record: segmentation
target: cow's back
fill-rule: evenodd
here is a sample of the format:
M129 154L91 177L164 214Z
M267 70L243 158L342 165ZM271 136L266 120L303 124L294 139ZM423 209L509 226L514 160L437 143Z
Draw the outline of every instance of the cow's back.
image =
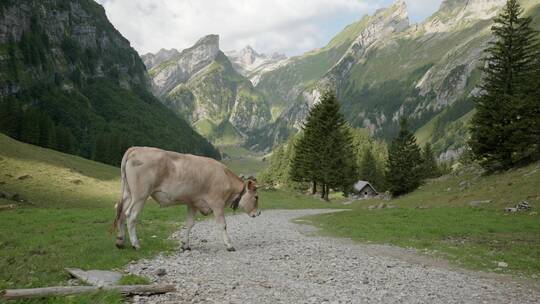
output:
M222 164L214 159L188 154L184 154L147 147L134 147L127 152L126 171L126 175L136 175L131 180L137 180L136 184L140 187L148 187L150 193L157 192L161 192L168 193L173 199L187 202L199 200L209 195L222 196L227 196L233 187L227 168Z

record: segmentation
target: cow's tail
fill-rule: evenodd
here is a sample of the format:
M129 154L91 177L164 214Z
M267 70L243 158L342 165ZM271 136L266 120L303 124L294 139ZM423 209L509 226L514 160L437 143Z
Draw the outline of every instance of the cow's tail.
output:
M118 223L124 215L123 212L123 205L126 197L130 197L131 196L128 182L127 182L125 169L128 158L130 153L132 149L130 147L125 153L122 159L121 164L121 194L120 199L116 205L116 215L112 226L109 232L111 233L117 229L117 225Z

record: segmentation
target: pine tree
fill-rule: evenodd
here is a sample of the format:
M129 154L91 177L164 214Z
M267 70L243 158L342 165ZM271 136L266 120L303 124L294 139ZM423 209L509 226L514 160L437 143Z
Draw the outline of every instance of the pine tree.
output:
M295 146L295 154L291 166L291 176L293 180L313 183L321 185L321 197L328 201L330 188L346 192L350 190L355 180L357 173L355 158L352 147L352 140L349 128L346 124L343 116L340 112L340 106L334 93L327 90L322 96L320 102L311 109L303 129L303 135Z
M420 149L417 144L414 136L408 129L407 121L403 119L400 124L400 130L397 136L390 145L387 166L386 179L389 190L395 197L413 191L419 187L422 179L422 162Z
M368 148L364 153L359 167L360 173L359 175L361 180L370 182L376 189L380 188L379 186L381 182L381 177L378 170L377 166L377 162L370 148Z
M422 151L422 178L433 178L438 177L441 175L439 167L430 143L426 143L423 150Z
M522 164L537 159L540 148L537 135L539 132L537 128L538 113L534 113L540 101L537 97L533 97L537 84L532 80L540 74L538 61L540 50L536 37L537 33L531 28L532 19L528 17L521 17L523 11L517 0L509 0L499 16L494 20L495 24L492 28L492 32L496 39L487 50L486 66L483 70L484 80L481 86L482 94L476 98L476 113L472 121L470 146L475 157L490 172L507 169L518 164Z
M39 125L39 139L38 144L43 147L53 147L53 134L54 124L53 122L48 115L44 114L40 114Z
M97 161L105 163L109 163L108 154L109 156L109 145L107 136L105 134L101 134L97 137L96 141L95 146L93 153L93 159Z
M24 142L29 144L38 145L40 141L40 117L39 113L35 110L31 108L23 112L22 119L20 122L21 126L21 131L20 140Z
M296 182L306 182L315 185L320 181L318 178L316 171L317 163L317 159L320 137L317 133L317 124L321 109L321 105L317 103L308 114L306 121L303 127L302 133L297 141L294 145L294 155L291 162L291 167L289 175L290 175L292 180Z

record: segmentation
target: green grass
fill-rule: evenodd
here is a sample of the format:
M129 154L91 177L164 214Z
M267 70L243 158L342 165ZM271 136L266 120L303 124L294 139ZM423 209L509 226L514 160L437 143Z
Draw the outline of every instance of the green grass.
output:
M167 238L185 219L185 207L181 206L161 209L155 202L149 199L140 215L138 230L142 248L139 252L131 249L119 250L114 247L115 236L108 233L115 215L114 206L120 193L119 169L74 156L22 143L0 134L0 191L20 195L26 200L15 209L0 212L0 288L24 288L65 285L70 277L63 268L73 267L84 269L121 269L130 261L152 256L160 252L172 252L178 245ZM262 209L283 208L291 209L331 207L335 206L313 198L275 191L269 192L260 191ZM121 303L122 297L114 293L98 293L71 297L49 298L46 303ZM142 283L141 278L127 277L125 282ZM10 200L0 199L0 205L13 204ZM43 299L27 303L43 303ZM18 178L28 175L24 180Z
M367 206L380 203L380 201L367 201L355 203L349 206L353 209L347 212L309 217L310 221L323 229L325 234L351 238L357 241L390 244L405 247L413 247L447 259L455 264L471 269L509 273L515 275L540 279L540 215L533 213L507 214L503 209L525 200L529 201L535 211L540 207L540 163L501 174L482 177L474 167L460 169L456 174L429 181L420 189L406 196L387 202L398 207L394 209L367 210ZM492 201L473 208L468 203L472 201L483 201ZM509 264L508 268L497 269L497 262L505 262Z
M139 276L132 274L126 274L128 275L124 275L118 283L118 285L146 285L151 283L150 280L144 277Z
M263 161L264 156L262 154L258 154L239 146L223 146L219 147L222 152L228 156L228 159L223 161L224 164L237 174L247 176L252 175L256 176L269 165L267 161Z

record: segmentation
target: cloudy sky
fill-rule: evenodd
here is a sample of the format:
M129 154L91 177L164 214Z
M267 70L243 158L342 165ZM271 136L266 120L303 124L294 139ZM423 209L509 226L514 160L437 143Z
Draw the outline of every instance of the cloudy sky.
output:
M390 5L394 0L214 0L96 0L104 6L108 17L114 25L132 44L140 54L157 51L162 48L172 48L183 49L189 47L201 37L208 34L219 34L221 50L240 49L247 45L254 47L257 51L265 53L278 52L290 55L298 55L312 49L324 46L330 39L347 25L360 19L363 15L373 13L376 9ZM413 22L419 22L437 10L442 0L406 0L410 17Z

